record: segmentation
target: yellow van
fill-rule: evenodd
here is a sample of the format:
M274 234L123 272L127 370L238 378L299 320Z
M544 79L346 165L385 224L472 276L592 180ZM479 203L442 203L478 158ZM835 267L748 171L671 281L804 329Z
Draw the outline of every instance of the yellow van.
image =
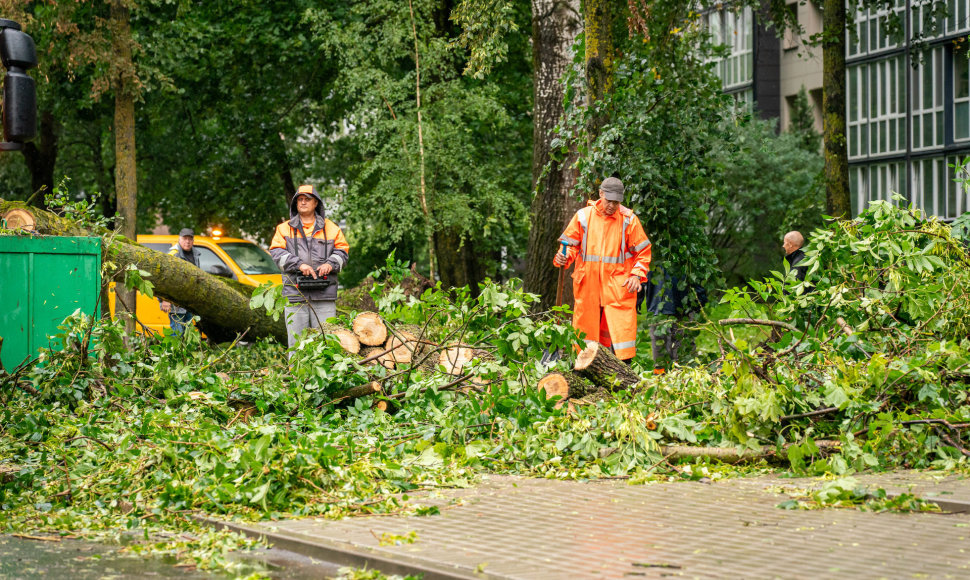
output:
M281 271L266 250L252 242L236 238L222 237L194 236L194 247L200 253L200 268L208 273L229 278L253 287L269 282L282 285ZM138 293L136 304L136 317L152 332L161 333L163 329L171 327L168 314L162 311L158 300ZM137 241L140 245L166 254L177 245L178 235L137 235ZM109 306L113 317L115 304L113 283L109 290ZM137 324L139 332L144 330Z

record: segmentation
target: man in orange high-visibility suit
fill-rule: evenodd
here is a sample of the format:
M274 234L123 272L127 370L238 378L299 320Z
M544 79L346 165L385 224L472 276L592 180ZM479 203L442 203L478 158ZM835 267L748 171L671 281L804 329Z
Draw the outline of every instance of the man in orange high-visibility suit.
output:
M605 347L611 347L618 358L629 362L636 353L636 336L637 328L636 297L641 283L646 281L651 259L651 244L637 216L629 209L623 206L624 186L619 179L611 177L604 180L600 187L598 200L591 201L574 215L560 239L567 244L567 254L555 253L554 266L567 267L575 261L576 267L572 276L575 299L573 326L586 334L588 340L596 340Z

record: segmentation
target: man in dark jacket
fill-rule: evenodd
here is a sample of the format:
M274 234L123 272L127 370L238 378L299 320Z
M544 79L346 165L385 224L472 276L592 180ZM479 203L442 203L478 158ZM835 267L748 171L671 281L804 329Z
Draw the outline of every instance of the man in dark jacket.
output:
M798 266L805 258L805 254L801 249L804 244L804 239L801 233L797 231L790 231L784 236L783 243L783 248L786 255L785 259L789 266L790 271L794 271L797 281L804 281L807 273L808 266Z
M694 319L698 311L707 302L707 292L702 286L696 286L692 289L684 284L680 277L664 272L660 275L654 270L650 271L644 295L644 300L650 313L668 319L655 322L650 327L652 354L658 373L663 371L662 364L683 361L694 354L694 339L686 328L686 324Z
M290 219L278 225L270 246L270 253L283 272L283 295L289 297L290 305L285 308L289 348L295 346L297 336L304 330L311 327L319 327L329 318L336 317L337 273L345 267L348 261L349 246L340 228L325 216L323 201L312 185L300 185L290 204ZM298 279L299 275L315 280L326 279L330 284L321 288L300 288Z
M192 264L196 267L200 267L200 252L194 248L194 231L189 228L183 228L179 233L179 238L177 244L173 246L168 253ZM174 333L180 336L184 334L187 325L191 323L195 315L186 309L165 300L160 300L161 311L168 313L170 321L170 326Z

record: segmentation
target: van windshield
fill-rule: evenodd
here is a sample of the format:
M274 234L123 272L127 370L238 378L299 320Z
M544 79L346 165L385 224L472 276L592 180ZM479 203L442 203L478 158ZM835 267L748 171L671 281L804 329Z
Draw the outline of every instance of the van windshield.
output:
M241 242L218 244L236 263L243 272L248 275L280 274L281 270L266 251L253 243Z

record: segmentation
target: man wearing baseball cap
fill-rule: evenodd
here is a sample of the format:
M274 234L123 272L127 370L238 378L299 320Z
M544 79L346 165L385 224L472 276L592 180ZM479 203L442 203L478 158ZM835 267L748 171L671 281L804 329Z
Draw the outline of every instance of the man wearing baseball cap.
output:
M200 267L200 252L194 248L194 231L190 228L182 228L179 233L178 242L172 247L168 253L192 264L196 267ZM180 336L184 334L186 326L190 324L195 315L186 309L165 300L160 300L161 311L168 313L170 321L170 326L174 333Z
M566 254L556 253L553 264L557 267L567 267L575 262L576 266L572 275L575 300L573 324L576 329L585 333L588 340L595 340L605 347L611 348L619 359L629 362L635 356L637 323L636 305L637 293L642 282L646 281L651 259L651 244L637 216L621 204L624 198L624 185L618 178L609 177L600 184L598 200L591 200L573 216L559 241L566 244Z

